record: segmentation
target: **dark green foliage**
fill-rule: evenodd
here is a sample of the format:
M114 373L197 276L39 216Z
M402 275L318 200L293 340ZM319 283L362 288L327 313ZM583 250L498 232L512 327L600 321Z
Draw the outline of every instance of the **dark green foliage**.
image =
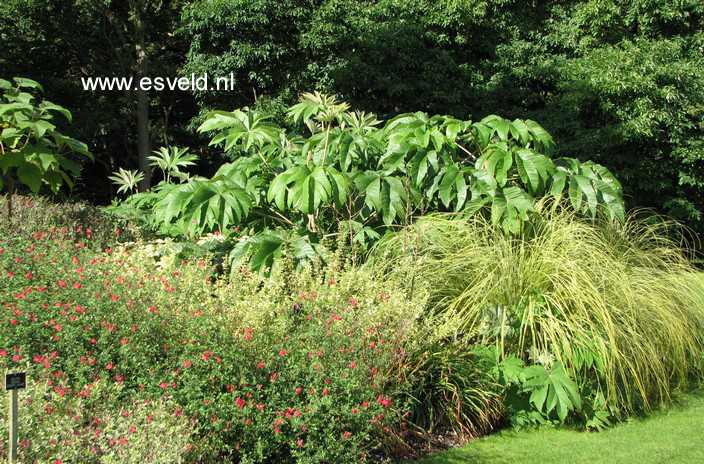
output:
M702 202L702 105L704 90L701 25L703 8L699 2L599 1L510 2L499 0L484 2L466 0L453 3L340 0L291 4L290 13L284 15L270 2L219 1L191 8L181 32L196 39L187 60L189 71L237 69L239 91L234 100L230 94L200 96L201 105L225 107L256 103L254 91L291 103L296 92L313 87L340 95L356 107L385 116L416 110L467 117L497 113L512 118L536 118L555 136L563 156L584 160L591 159L609 167L623 183L630 206L652 206L701 230ZM277 12L266 22L254 12Z
M205 114L213 108L255 107L276 114L276 122L284 125L283 111L301 92L313 88L339 95L354 106L385 117L414 110L479 119L490 113L539 121L555 137L563 156L582 160L591 159L609 168L623 183L629 206L652 206L702 231L702 105L704 90L701 23L704 9L698 1L600 0L526 2L462 0L455 2L372 0L256 0L178 1L162 5L146 1L100 3L68 0L9 0L0 11L0 39L6 51L0 59L0 78L21 74L45 83L49 99L72 109L76 116L77 136L98 152L98 162L85 174L101 181L80 183L78 191L90 191L118 167L134 167L134 99L120 92L89 92L80 90L80 76L135 75L133 45L122 37L133 38L134 6L143 4L149 76L207 74L212 78L233 76L235 89L205 92L151 92L149 142L178 140L181 146L204 142L193 133ZM200 172L214 173L213 151L201 150ZM225 158L237 157L232 150L225 151Z

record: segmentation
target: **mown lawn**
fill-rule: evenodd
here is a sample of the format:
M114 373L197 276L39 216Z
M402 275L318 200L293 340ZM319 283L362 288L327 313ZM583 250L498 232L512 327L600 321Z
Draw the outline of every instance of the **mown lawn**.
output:
M594 464L599 463L640 464L663 463L704 463L704 389L684 396L679 404L668 410L659 412L643 419L634 419L610 429L599 433L587 433L575 431L543 428L538 430L506 431L473 441L466 446L431 456L416 462L420 464L449 463L583 463Z

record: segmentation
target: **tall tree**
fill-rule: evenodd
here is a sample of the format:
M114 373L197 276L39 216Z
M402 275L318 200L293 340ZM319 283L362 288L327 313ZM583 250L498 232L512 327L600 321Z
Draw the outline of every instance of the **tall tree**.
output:
M107 77L132 77L136 83L142 77L175 76L185 55L185 45L172 34L179 22L183 1L133 0L7 0L0 9L0 41L7 44L0 59L0 75L6 78L19 75L30 77L44 84L47 97L70 108L76 116L75 127L84 132L78 136L94 147L100 167L92 173L102 179L119 165L131 165L130 158L135 159L146 178L141 188L149 186L150 169L146 159L154 142L167 131L167 124L179 119L182 107L188 108L191 96L179 91L148 92L134 87L122 90L84 90L80 78ZM92 185L85 185L83 189L90 190ZM96 195L105 194L95 190Z

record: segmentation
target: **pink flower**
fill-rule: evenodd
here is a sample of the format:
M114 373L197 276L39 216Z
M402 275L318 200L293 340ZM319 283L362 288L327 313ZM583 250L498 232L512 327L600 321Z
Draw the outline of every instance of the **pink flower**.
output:
M348 431L344 432L343 436L346 437L350 437L351 435L352 434Z
M304 445L302 440L300 439L297 440L297 444L299 447L303 447L303 445Z
M115 367L114 366L112 363L109 363L106 367L106 369L111 370Z

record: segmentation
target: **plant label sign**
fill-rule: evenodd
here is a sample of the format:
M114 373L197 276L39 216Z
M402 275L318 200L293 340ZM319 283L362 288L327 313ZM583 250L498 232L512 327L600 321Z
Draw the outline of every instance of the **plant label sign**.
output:
M5 375L6 390L14 390L26 388L26 372L16 372L14 373L9 373Z

